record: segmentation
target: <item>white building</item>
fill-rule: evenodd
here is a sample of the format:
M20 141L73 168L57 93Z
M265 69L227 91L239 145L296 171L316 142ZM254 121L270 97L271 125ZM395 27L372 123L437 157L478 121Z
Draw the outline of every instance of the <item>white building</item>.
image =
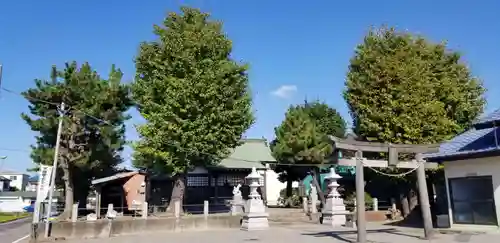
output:
M439 153L431 154L426 157L430 161L442 162L444 166L448 209L449 223L452 228L468 227L490 229L498 229L500 226L498 219L500 219L500 128L494 124L500 124L500 109L484 117L473 124L473 128L461 134L449 141L441 145Z
M0 171L0 177L2 177L6 178L10 180L10 187L14 187L21 191L25 191L28 184L29 178L30 176L27 174L14 171L10 171L4 170L5 171Z

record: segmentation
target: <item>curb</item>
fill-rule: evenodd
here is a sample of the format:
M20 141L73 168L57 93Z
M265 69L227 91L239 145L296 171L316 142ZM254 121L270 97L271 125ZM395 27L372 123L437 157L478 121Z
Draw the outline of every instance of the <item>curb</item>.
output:
M17 223L21 223L26 221L30 221L28 219L32 218L30 216L26 216L26 217L14 219L9 221L0 222L0 227L3 226Z

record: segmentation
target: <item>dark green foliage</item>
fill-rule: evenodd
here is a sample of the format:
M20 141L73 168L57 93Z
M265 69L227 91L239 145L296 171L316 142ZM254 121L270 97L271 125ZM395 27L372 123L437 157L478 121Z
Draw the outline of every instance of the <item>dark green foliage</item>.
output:
M232 44L222 31L222 23L209 20L209 15L196 9L182 7L182 13L170 13L162 24L154 27L154 33L157 37L156 41L142 43L136 61L137 73L133 88L133 96L142 115L148 123L137 127L141 139L135 146L135 166L152 170L156 172L180 174L197 165L214 165L227 156L230 150L238 145L243 134L254 122L246 65L241 65L230 58Z
M35 80L35 87L28 89L24 94L29 102L30 115L22 113L22 117L33 131L37 132L36 143L32 148L32 159L37 164L43 164L52 165L58 124L58 117L57 104L64 102L67 107L64 118L60 147L58 182L62 182L66 190L66 206L71 208L73 197L73 186L77 193L74 199L79 199L86 196L91 179L106 175L112 172L117 164L121 163L120 153L125 145L125 127L124 123L129 117L125 113L132 104L129 98L129 87L121 83L122 73L113 66L109 75L108 79L103 79L93 70L89 64L85 64L80 67L74 62L66 65L64 70L59 70L53 66L50 81L42 80Z
M293 181L302 180L316 165L328 162L332 154L333 150L332 143L328 136L344 137L346 125L344 120L337 111L326 104L318 101L311 102L305 101L304 104L293 106L289 108L281 125L275 128L275 134L276 138L271 142L271 148L273 155L280 164L276 166L275 171L280 174L279 179L283 182L287 181L287 196L292 196L292 189L291 185ZM308 164L312 166L303 166Z
M309 102L306 100L302 106L305 111L312 120L314 121L320 132L326 135L339 137L340 138L344 137L346 132L346 122L338 112L333 108L327 105L326 103L318 101Z
M280 164L275 167L275 171L280 174L279 179L283 182L287 181L286 196L292 197L292 182L298 180L302 180L310 171L317 172L316 165L328 162L333 152L333 144L329 137L330 136L344 137L346 125L345 122L338 112L324 103L317 101L311 102L306 101L302 105L292 106L289 108L281 125L275 128L275 134L276 138L271 142L271 148L273 155ZM292 204L293 198L289 198L288 204Z
M348 104L354 123L354 132L363 140L408 144L429 143L440 142L464 131L483 110L485 102L483 95L484 89L480 81L472 75L468 68L461 60L459 53L447 50L445 44L434 44L422 38L390 29L383 28L377 31L373 30L368 33L362 44L357 47L355 55L351 60L348 72L344 97Z
M322 164L331 155L333 148L328 136L344 137L346 127L346 123L337 111L326 104L318 101L311 102L305 101L304 104L290 107L285 115L285 119L279 127L275 128L275 140L271 143L271 147L273 154L280 164ZM285 170L284 178L293 174L294 180L305 175L304 169L298 168L290 169L290 165L285 168L278 168L278 170Z
M274 156L280 163L291 164L322 164L333 151L332 143L325 134L321 132L319 127L303 107L298 106L289 108L281 125L275 128L275 132L276 138L272 145L272 151Z

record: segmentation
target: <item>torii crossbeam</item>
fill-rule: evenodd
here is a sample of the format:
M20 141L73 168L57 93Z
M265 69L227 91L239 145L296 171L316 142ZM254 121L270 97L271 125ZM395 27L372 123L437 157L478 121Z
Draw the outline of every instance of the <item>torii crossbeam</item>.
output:
M366 142L343 139L331 136L330 138L335 144L336 149L356 151L356 156L352 159L346 159L338 158L338 165L356 166L356 189L357 231L357 242L362 243L367 243L365 208L365 201L364 178L363 167L389 167L417 169L418 189L420 198L420 202L424 225L425 238L430 239L433 234L433 227L429 200L425 174L425 168L438 168L438 163L427 163L423 158L422 153L439 152L439 144L425 145L414 145L394 144L371 142ZM389 153L389 160L368 160L363 157L363 152L384 152ZM399 161L398 158L399 153L414 153L416 159L411 161Z

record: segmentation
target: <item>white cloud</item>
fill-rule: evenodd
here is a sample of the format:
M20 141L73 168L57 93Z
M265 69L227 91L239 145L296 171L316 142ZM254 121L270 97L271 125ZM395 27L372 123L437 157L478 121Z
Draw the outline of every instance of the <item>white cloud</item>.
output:
M291 98L297 91L297 86L293 85L282 85L277 89L271 92L271 94L277 97L285 99Z

